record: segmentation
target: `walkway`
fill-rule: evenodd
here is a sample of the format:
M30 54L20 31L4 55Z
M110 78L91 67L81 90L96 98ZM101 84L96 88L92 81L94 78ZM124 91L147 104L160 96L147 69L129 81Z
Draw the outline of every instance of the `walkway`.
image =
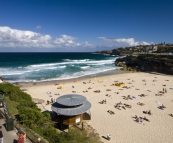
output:
M14 130L10 131L7 132L5 126L5 120L2 114L0 114L0 126L2 126L3 137L4 143L17 143L18 136L17 133L18 132L17 129L14 128ZM28 139L24 142L27 143L31 143Z
M17 133L17 130L8 131L7 133L5 126L5 121L4 117L0 114L0 124L2 127L3 137L4 143L17 143L17 141L18 137L16 133Z

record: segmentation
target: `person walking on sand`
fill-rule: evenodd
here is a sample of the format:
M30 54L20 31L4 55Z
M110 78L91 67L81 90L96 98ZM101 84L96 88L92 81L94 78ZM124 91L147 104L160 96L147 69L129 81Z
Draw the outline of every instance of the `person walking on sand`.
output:
M2 130L2 126L0 126L0 143L3 143L3 135Z

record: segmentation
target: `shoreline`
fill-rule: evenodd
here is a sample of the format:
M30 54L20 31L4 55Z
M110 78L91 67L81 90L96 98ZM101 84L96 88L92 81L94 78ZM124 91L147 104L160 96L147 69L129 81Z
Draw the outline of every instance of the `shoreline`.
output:
M85 80L93 78L98 78L104 76L117 75L121 74L132 73L129 71L125 71L116 69L114 70L107 71L105 72L101 72L97 74L83 76L81 77L68 79L60 80L56 80L44 81L28 82L15 82L11 84L21 86L23 87L24 85L25 87L28 86L33 86L34 84L41 85L52 84L61 83L65 83L74 82L74 80L79 80L77 81Z
M62 89L57 89L57 85L55 85L55 81L40 83L33 85L33 82L29 85L25 84L20 89L26 89L26 93L30 94L32 98L42 99L46 102L44 103L36 105L43 110L42 111L46 110L51 111L51 105L46 105L47 100L56 99L62 95L69 94L75 94L71 91L76 91L75 95L76 94L84 95L92 105L90 110L91 114L91 120L86 122L99 134L101 140L105 143L128 143L132 143L139 142L143 143L164 142L172 142L173 138L172 133L173 123L172 125L173 118L168 114L173 113L173 84L173 76L161 74L159 73L128 72L121 74L115 74L103 75L88 77L81 78L76 82L73 80L67 82L63 85L61 81ZM136 115L139 117L146 117L150 122L143 120L141 124L134 121L134 116ZM114 107L116 103L120 103L119 102L130 105L133 108L122 108L122 104L119 109ZM128 88L124 88L116 86L111 86L112 84L118 82L123 82ZM163 88L167 89L167 93L159 96L156 96ZM122 97L127 97L128 95L136 97L134 99L128 100ZM152 115L147 115L142 112L146 111L151 109ZM157 107L163 104L166 106L166 109L162 110ZM109 141L105 139L108 133L111 135L111 140ZM144 107L137 104L138 102L144 103ZM106 104L101 104L100 102L106 99ZM115 114L108 113L108 110L112 110ZM100 93L95 93L94 90L100 90ZM147 95L144 97L140 97L141 94ZM49 91L51 94L46 93ZM93 89L88 89L90 87ZM91 80L91 82L87 81Z

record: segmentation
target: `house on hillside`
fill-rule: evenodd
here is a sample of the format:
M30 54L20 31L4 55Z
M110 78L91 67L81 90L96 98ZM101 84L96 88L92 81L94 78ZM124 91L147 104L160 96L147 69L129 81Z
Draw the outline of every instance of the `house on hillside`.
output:
M159 45L158 48L158 52L166 52L168 49L169 48L165 45Z
M158 47L160 46L157 45L150 45L146 47L146 52L149 53L155 52L158 51Z
M173 45L159 45L158 48L158 50L156 51L161 52L172 52L173 50Z
M155 52L157 51L158 47L158 45L153 45L152 47L152 51Z
M146 49L145 49L147 53L152 53L153 50L152 45L150 45L146 46Z

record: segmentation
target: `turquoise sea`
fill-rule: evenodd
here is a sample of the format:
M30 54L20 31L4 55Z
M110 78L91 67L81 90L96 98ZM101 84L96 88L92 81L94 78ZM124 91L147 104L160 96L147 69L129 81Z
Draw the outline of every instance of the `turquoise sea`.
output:
M0 53L0 77L2 77L8 82L30 82L43 81L60 80L64 80L74 78L76 78L89 75L93 75L109 71L116 69L120 69L114 65L114 61L119 57L116 56L104 55L92 53Z

